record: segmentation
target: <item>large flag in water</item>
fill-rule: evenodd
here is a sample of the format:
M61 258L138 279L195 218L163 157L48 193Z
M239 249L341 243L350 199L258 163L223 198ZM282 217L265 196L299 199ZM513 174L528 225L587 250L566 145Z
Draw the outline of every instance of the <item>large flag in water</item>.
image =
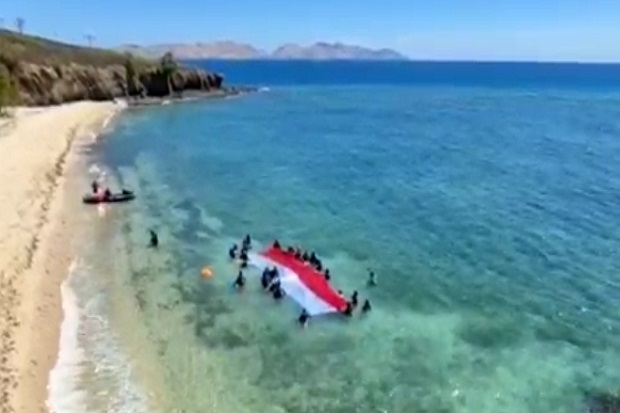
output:
M297 259L283 250L271 247L259 254L249 254L250 264L262 270L267 267L277 267L279 274L282 288L288 296L294 300L311 315L317 315L343 311L348 303L339 293L334 290L322 274L308 264Z

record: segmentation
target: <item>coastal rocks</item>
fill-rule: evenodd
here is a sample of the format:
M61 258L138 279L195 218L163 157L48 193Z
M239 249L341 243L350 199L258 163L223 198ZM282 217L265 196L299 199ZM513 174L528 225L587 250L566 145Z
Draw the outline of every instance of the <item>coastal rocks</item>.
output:
M154 67L139 74L131 91L128 91L125 68L119 65L113 65L102 68L98 67L73 64L65 65L43 65L27 63L22 63L12 69L12 75L16 81L19 91L20 104L28 106L44 106L83 100L90 100L101 101L135 95L146 97L164 97L169 94L168 81L165 75ZM181 68L170 78L170 88L173 93L180 94L185 91L214 91L222 88L223 76L206 72L201 70Z
M169 95L169 87L171 92L178 93L185 91L211 91L221 89L223 81L223 77L221 75L209 73L196 69L183 69L176 72L171 76L169 85L168 80L164 74L157 69L153 69L139 75L139 83L145 86L147 96L154 97L163 97Z

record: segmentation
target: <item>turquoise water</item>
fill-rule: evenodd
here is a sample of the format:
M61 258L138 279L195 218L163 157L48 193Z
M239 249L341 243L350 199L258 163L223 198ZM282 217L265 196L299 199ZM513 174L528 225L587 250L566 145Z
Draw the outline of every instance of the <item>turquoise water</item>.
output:
M107 212L115 265L105 271L115 295L106 314L139 371L148 370L141 380L146 393L158 393L152 408L164 412L395 412L582 412L585 391L614 391L620 388L620 314L616 308L620 292L617 212L620 181L620 93L562 89L365 85L282 85L267 92L236 99L174 105L125 114L96 150L99 163L107 166L115 178L140 193L138 201ZM369 316L314 318L306 331L294 324L299 310L292 302L278 303L260 292L258 279L250 278L250 288L240 294L229 288L236 272L226 258L227 247L248 232L262 244L276 238L317 250L332 271L334 285L349 295L355 288L374 305ZM158 252L146 249L148 227L159 231L162 246ZM364 288L368 267L377 272L380 286L371 290ZM208 282L199 278L199 270L209 264L216 274Z

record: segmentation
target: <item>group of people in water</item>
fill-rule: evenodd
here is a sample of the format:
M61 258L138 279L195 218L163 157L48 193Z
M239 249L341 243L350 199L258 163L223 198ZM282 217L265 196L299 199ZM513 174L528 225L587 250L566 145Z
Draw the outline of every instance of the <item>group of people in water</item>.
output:
M299 261L309 265L319 273L329 282L331 278L330 270L324 266L321 260L314 251L309 252L296 247L288 246L285 250L277 239L272 244L273 249L281 250L287 254L292 256ZM248 268L248 253L252 246L252 241L249 234L243 238L241 245L241 250L236 243L229 249L228 253L230 259L240 258L240 269L236 278L233 284L234 288L240 289L244 288L246 284L246 279L242 269ZM271 294L275 300L280 300L285 296L285 292L282 288L278 268L274 266L265 268L261 275L261 285L263 289ZM352 317L355 309L359 306L360 300L358 291L354 291L351 296L342 312L345 317ZM298 318L299 325L306 326L310 318L310 314L304 308ZM369 270L369 277L367 283L368 287L373 287L377 285L376 275L373 270ZM365 299L361 307L361 313L366 313L371 311L372 307L369 299ZM343 297L342 290L337 292Z

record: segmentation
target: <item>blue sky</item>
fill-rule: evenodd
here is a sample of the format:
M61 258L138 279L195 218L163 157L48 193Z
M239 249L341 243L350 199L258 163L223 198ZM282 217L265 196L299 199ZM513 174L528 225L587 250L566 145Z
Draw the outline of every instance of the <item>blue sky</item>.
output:
M229 0L225 1L193 0L166 1L156 0L0 0L0 17L6 26L12 26L16 16L25 18L27 31L68 41L84 43L84 34L93 33L99 46L113 46L124 43L196 42L226 39L251 43L256 46L269 49L286 42L309 43L320 40L349 42L374 47L392 47L412 57L427 59L620 61L620 0L384 0L380 1L328 0L303 1L293 0Z

